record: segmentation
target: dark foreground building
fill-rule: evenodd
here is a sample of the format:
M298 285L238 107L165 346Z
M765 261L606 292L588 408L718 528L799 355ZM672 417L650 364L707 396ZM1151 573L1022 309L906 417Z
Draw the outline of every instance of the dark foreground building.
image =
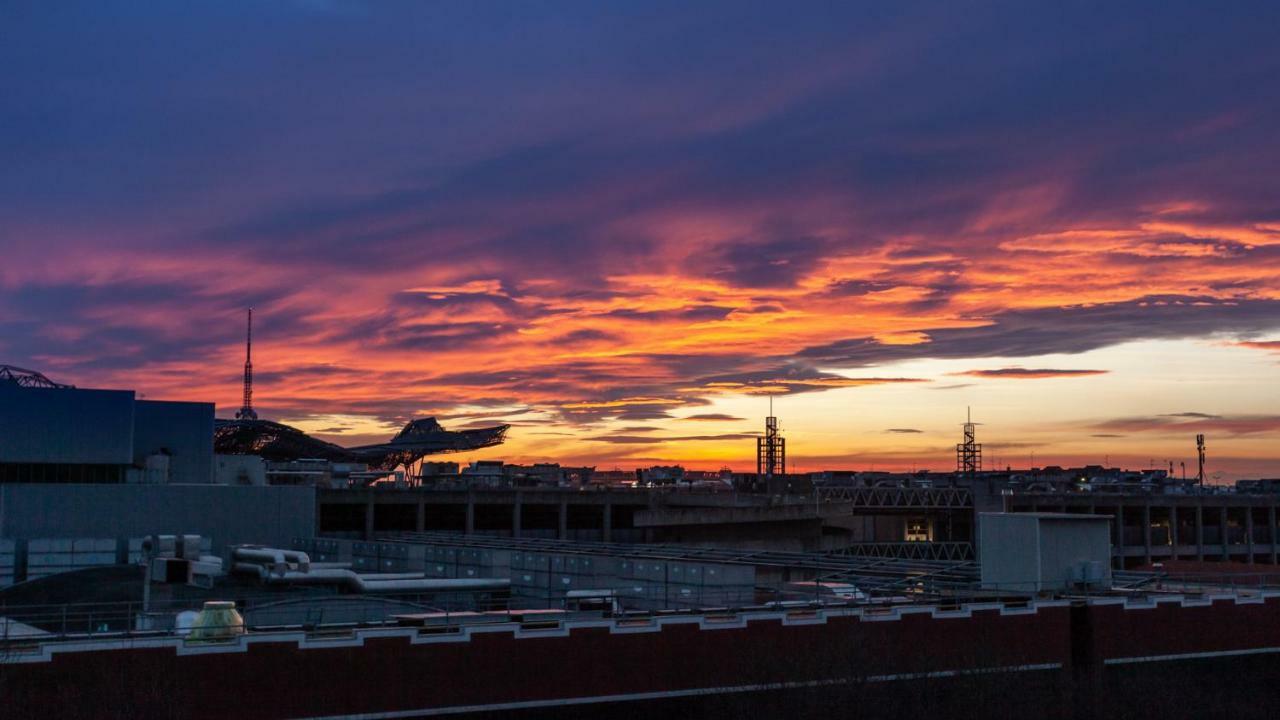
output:
M173 636L126 635L79 640L9 642L0 669L0 688L9 718L167 717L172 718L665 717L741 717L748 713L774 717L909 717L920 711L938 717L1274 717L1280 706L1272 689L1280 675L1280 595L1224 593L871 607L720 610L676 615L573 619L514 613L437 621L410 618L382 627L281 628L250 633L228 641L195 643Z

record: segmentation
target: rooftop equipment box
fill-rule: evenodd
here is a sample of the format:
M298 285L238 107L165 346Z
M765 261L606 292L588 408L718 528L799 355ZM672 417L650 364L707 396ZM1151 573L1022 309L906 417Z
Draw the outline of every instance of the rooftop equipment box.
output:
M982 584L984 588L1024 592L1054 591L1084 586L1109 586L1111 582L1110 516L1048 513L981 513L980 517L979 548Z

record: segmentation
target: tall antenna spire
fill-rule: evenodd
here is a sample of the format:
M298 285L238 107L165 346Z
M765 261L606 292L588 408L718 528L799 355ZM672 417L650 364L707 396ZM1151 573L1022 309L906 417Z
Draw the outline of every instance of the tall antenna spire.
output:
M244 367L243 393L242 406L235 416L237 419L252 420L257 420L258 417L252 406L252 389L253 383L251 355L252 335L252 308L248 308L248 313L246 337L246 357Z

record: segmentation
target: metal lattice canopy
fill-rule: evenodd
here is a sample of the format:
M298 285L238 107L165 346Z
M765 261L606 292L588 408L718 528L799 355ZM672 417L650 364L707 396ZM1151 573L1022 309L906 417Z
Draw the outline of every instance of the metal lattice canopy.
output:
M10 382L22 387L60 389L74 389L73 385L62 384L54 382L41 373L9 365L0 365L0 382Z
M468 451L502 444L509 426L503 425L486 428L458 431L445 431L433 417L410 421L394 438L384 443L347 448L312 437L294 427L270 421L252 419L218 420L215 427L215 452L223 454L259 455L269 461L283 462L307 458L325 459L334 462L366 463L372 468L387 470L402 465L408 466L428 455Z

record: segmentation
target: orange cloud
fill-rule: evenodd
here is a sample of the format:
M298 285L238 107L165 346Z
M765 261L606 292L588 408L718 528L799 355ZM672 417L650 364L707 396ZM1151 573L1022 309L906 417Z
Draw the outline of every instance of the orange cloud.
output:
M1242 341L1235 344L1236 346L1273 352L1280 352L1280 341Z

